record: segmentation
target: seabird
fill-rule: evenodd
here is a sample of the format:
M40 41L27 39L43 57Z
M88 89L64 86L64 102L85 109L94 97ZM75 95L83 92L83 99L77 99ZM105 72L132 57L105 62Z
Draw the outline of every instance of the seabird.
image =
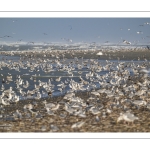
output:
M132 122L133 124L134 120L138 120L140 118L133 116L135 115L129 112L125 112L127 113L120 113L120 115L117 120L117 123L122 120L125 120L123 121L130 123L128 122Z

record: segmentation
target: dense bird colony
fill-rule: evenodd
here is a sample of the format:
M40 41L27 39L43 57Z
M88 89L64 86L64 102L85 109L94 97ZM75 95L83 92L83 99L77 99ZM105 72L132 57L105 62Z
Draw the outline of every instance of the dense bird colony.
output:
M8 132L77 132L82 132L91 131L95 132L106 131L116 131L121 132L126 131L149 131L149 119L143 116L142 114L149 115L150 103L150 84L149 71L150 65L149 61L142 56L137 56L141 60L131 61L121 60L123 57L117 60L109 59L110 55L110 51L93 51L80 51L82 55L80 58L75 56L80 52L78 51L46 51L21 51L8 52L1 51L1 58L0 65L1 73L0 80L1 84L0 97L0 131ZM95 55L95 59L84 59L85 55L91 54ZM108 60L103 60L100 58L107 56ZM144 121L146 122L143 128L141 128ZM131 53L131 50L126 51L127 53ZM124 52L120 54L127 56ZM42 56L46 54L46 58ZM68 57L73 56L72 59Z

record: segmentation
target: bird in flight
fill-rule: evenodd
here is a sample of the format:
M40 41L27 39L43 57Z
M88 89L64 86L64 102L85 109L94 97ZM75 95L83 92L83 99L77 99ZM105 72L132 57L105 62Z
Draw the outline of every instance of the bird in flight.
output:
M33 44L35 43L33 42L27 42Z
M149 21L148 23L147 21L146 23L143 24L150 25Z
M13 23L17 21L18 20L13 20Z
M132 43L125 40L123 40L123 43L127 44L131 44Z
M73 42L73 40L72 39L68 39L68 42Z
M14 38L12 36L6 35L3 37L7 37L10 38L8 37Z
M138 31L137 34L142 34L143 32L142 31Z

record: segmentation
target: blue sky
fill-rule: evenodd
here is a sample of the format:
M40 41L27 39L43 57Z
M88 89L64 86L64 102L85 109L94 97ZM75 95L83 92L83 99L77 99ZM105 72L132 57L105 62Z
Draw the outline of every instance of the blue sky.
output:
M143 43L147 44L150 42L150 38L147 36L150 36L150 18L0 18L0 38L0 42L20 42L19 39L22 42L59 42L67 43L86 42L90 43L93 42L100 43L104 43L108 40L108 43L121 43L125 40L130 41L132 44L137 43Z

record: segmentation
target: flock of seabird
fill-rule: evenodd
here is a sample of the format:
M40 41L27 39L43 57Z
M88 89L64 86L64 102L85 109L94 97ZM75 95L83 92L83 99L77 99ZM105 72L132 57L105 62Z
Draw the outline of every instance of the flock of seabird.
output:
M141 120L132 113L132 107L135 107L138 111L142 106L145 109L150 109L150 93L149 64L148 60L135 62L133 61L128 62L124 61L100 61L97 59L91 59L85 60L82 58L79 59L76 57L70 60L65 58L63 60L56 57L52 59L48 58L46 59L38 58L29 58L25 60L24 57L20 57L19 61L2 59L4 60L0 62L0 68L3 72L4 68L10 72L5 76L1 72L1 93L0 98L1 110L1 119L5 120L9 117L13 120L17 119L21 120L27 118L42 118L44 115L55 116L59 115L59 117L65 118L69 115L77 116L83 120L76 123L71 126L71 128L81 128L85 123L84 118L86 118L88 113L95 116L96 120L100 122L100 117L104 118L104 119L116 109L119 110L117 122L121 122L122 120L125 122L132 123L136 120ZM47 81L42 81L38 79L39 75L33 73L44 72L46 75L56 71L65 72L66 74L65 78L62 76L55 77L55 76L47 78ZM21 106L22 109L18 108L10 113L6 114L5 109L17 105L21 101L27 101L19 99L24 96L28 99L33 99L33 102ZM60 101L47 103L48 97L51 97L56 90L60 92L63 97ZM85 92L89 95L88 100L75 95L79 92ZM22 74L22 69L26 71L28 75L33 74L29 77L24 79L24 74ZM15 70L19 74L11 75L11 70ZM103 55L103 52L98 52L97 55ZM58 130L57 126L50 127ZM76 77L73 72L78 72ZM6 85L10 87L6 90ZM43 98L43 93L47 96ZM61 113L58 113L61 108ZM44 130L43 126L42 130Z

